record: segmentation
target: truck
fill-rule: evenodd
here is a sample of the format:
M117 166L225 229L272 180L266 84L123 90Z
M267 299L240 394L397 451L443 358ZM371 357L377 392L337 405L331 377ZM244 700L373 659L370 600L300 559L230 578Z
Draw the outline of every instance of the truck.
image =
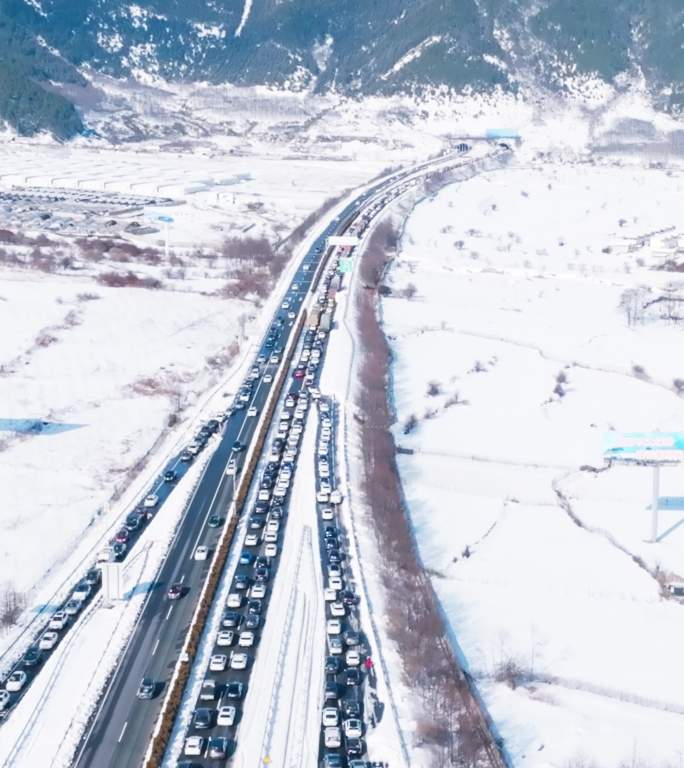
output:
M332 312L326 311L321 315L319 325L319 330L327 332L331 331L332 325Z
M308 317L308 324L310 328L314 329L318 328L321 313L319 307L313 307L310 311Z

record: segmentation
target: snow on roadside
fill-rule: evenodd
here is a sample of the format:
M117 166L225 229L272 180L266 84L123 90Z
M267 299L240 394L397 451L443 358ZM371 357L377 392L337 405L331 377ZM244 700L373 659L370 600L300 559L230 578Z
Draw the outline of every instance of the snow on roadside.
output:
M112 669L124 649L148 594L148 588L162 564L182 513L210 457L210 452L206 451L196 461L179 483L175 490L141 535L132 561L126 564L126 586L131 596L110 608L103 607L101 597L97 597L49 658L36 679L0 731L0 755L4 756L0 765L15 768L28 768L44 760L46 754L51 756L51 765L55 768L70 766L75 749L105 687Z
M585 762L608 768L625 764L677 765L684 750L684 676L676 660L684 623L683 606L663 599L654 568L680 572L684 531L676 525L682 514L674 507L661 513L663 537L656 545L648 543L650 475L645 469L614 468L598 473L579 469L585 464L600 468L603 432L678 429L684 417L684 406L672 382L681 375L676 349L681 345L681 328L654 316L629 328L622 304L625 292L644 284L654 298L671 283L677 288L676 274L649 269L676 247L682 169L603 162L597 166L554 163L513 167L453 186L418 206L408 221L400 252L386 279L394 294L382 301L382 316L393 353L392 392L397 415L394 439L402 449L398 463L422 558L433 574L434 587L450 622L453 643L475 678L514 765L563 766ZM664 470L663 494L680 497L675 470ZM400 298L411 283L416 297Z

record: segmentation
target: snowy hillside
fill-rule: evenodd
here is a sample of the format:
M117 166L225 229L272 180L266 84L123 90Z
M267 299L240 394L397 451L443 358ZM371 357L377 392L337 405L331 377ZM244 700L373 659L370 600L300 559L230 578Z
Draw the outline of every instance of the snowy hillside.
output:
M684 626L684 606L668 598L662 584L684 577L681 471L664 469L659 542L649 544L651 475L648 469L603 468L601 449L606 430L680 430L684 419L681 310L684 232L679 209L684 183L683 169L593 160L591 164L525 163L448 188L415 210L404 233L400 253L387 278L393 293L381 303L385 326L396 359L393 374L399 467L420 549L450 622L454 645L475 677L515 766L679 766L684 748L684 676L677 657Z

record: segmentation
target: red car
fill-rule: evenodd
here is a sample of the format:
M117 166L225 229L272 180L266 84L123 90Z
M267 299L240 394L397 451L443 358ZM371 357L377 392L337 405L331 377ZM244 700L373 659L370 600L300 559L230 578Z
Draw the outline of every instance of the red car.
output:
M114 538L116 543L126 543L129 538L129 532L126 528L122 528L116 533Z
M294 378L298 379L302 379L304 377L305 373L306 372L304 368L297 367L294 372L293 374Z
M183 592L183 586L179 583L173 583L169 588L167 592L167 596L169 600L174 600L178 599L182 596Z

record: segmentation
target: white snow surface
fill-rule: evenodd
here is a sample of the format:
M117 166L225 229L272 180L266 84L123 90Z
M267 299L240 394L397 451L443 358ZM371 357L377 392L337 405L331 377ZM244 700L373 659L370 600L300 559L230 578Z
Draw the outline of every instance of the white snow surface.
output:
M684 754L684 672L677 659L684 626L684 605L664 598L657 578L682 579L684 544L680 470L663 469L661 497L670 503L661 510L659 542L649 544L651 471L616 466L599 473L579 469L584 465L602 467L602 438L605 431L678 430L684 421L684 403L672 382L683 375L681 360L682 326L655 315L630 327L620 304L624 291L646 285L654 298L667 290L681 297L682 283L677 273L652 270L667 255L677 257L683 177L680 165L658 168L627 159L576 164L554 159L542 163L526 158L508 168L449 187L414 209L387 280L396 294L382 301L382 316L393 354L392 391L398 419L394 428L397 444L415 453L398 455L399 467L422 559L434 572L433 583L447 615L454 648L476 680L514 766L675 766ZM517 688L496 679L507 661L520 669ZM396 297L411 282L417 290L414 299ZM418 425L407 433L406 424L413 413ZM565 511L560 493L579 524Z

